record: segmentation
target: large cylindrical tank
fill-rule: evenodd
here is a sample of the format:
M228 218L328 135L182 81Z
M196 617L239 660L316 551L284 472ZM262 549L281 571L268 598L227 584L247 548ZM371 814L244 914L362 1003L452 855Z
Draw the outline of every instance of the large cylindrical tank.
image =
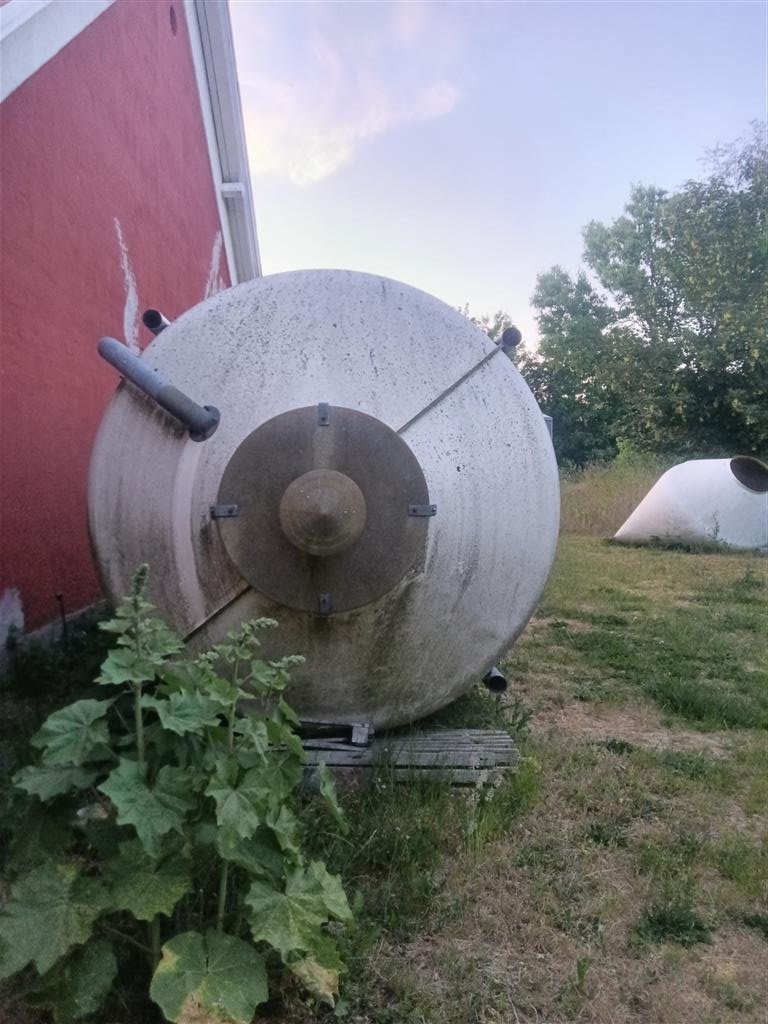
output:
M559 520L558 478L553 449L541 412L519 372L489 338L449 306L412 287L381 277L345 271L302 271L257 279L221 293L183 314L152 341L141 360L196 401L220 409L221 423L211 438L195 444L181 425L130 383L122 382L106 411L93 451L89 488L89 517L93 543L106 589L114 600L126 593L137 565L150 563L152 601L193 650L209 646L243 620L273 616L282 627L269 635L267 654L302 653L307 661L295 673L287 696L305 721L396 725L421 718L452 700L481 678L523 629L541 594L554 556Z

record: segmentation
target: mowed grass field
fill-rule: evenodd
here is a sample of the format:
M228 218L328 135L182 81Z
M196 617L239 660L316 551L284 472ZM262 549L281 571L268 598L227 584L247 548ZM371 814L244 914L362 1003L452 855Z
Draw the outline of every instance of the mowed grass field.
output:
M556 563L539 611L505 662L511 690L501 702L478 688L440 715L433 725L506 726L517 738L523 757L519 771L494 791L457 791L440 784L392 787L385 770L370 791L346 799L352 831L344 838L320 827L315 842L344 880L357 910L357 922L346 941L347 972L337 1017L359 1024L537 1024L580 1020L592 1024L695 1024L766 1021L768 1000L768 560L752 554L704 554L621 547L593 535L588 506L596 505L604 533L612 532L624 518L628 481L639 498L652 480L622 469L623 481L597 470L564 486L564 525ZM289 1022L330 1019L333 1011L319 1010L290 995L277 1016Z

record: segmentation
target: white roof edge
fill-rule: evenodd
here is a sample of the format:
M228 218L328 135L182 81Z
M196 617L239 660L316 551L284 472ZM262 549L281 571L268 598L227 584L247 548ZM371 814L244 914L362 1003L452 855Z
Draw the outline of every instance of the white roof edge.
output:
M193 57L199 45L198 58L202 58L202 68L196 63L201 100L203 111L219 207L232 284L262 276L240 95L228 3L217 0L184 0L191 35L198 36L193 42Z
M113 4L116 0L69 0L65 3L54 0L9 0L0 10L0 103L6 98Z

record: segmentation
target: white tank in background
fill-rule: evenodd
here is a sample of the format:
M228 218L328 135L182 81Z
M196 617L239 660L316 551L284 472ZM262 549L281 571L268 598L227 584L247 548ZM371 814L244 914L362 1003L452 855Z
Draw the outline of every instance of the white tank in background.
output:
M665 472L614 536L616 540L634 543L645 543L654 539L683 544L699 544L705 542L719 542L738 549L768 549L768 467L755 458L740 456L730 459L693 460L678 465Z
M166 325L156 311L145 313L145 323L159 334L138 360L112 339L101 344L111 361L144 390L123 382L108 407L93 451L89 490L90 531L107 593L116 600L127 592L137 565L150 563L151 599L193 650L208 647L244 620L266 615L280 620L273 653L303 653L307 662L293 673L289 699L305 721L393 725L421 718L455 698L482 677L521 632L537 603L552 564L558 534L559 492L555 454L541 413L523 378L502 350L458 312L421 291L385 278L343 271L302 271L258 279L220 293ZM189 433L157 403L194 423Z

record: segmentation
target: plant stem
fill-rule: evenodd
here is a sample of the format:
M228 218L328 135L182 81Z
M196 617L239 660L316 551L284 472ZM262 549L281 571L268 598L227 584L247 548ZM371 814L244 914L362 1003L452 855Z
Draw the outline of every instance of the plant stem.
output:
M237 692L239 683L238 676L240 662L240 658L235 658L233 669L233 681L235 688L235 692L230 709L228 723L228 752L231 756L234 750L234 728L236 716Z
M139 771L142 777L145 778L145 753L143 723L143 717L141 705L142 687L141 683L133 683L134 695L134 714L136 734L137 756Z
M131 944L145 953L151 953L150 948L132 937L108 925L103 922L99 922L98 927L105 932L120 940Z
M223 930L227 893L229 862L224 860L222 864L219 887L217 921L217 930L220 934ZM234 751L234 727L236 719L236 697L234 697L230 707L228 721L227 745L228 753L231 757ZM236 687L238 682L239 659L235 659L233 670L233 679Z
M236 707L234 701L230 709L228 724L228 738L227 740L228 752L231 756L234 750L234 728L236 717Z
M156 914L153 919L150 925L150 937L151 947L152 969L154 970L159 962L160 958L160 949L161 945L160 938L160 919L159 914Z
M226 905L227 890L229 863L227 860L223 861L220 879L218 899L217 930L220 934L223 930L224 920Z
M142 687L142 682L134 682L132 686L134 691L134 716L136 732L137 756L140 775L143 779L146 773L145 750L144 743L143 718L141 705ZM141 657L141 640L142 624L139 603L139 595L134 596L134 648L138 664Z

